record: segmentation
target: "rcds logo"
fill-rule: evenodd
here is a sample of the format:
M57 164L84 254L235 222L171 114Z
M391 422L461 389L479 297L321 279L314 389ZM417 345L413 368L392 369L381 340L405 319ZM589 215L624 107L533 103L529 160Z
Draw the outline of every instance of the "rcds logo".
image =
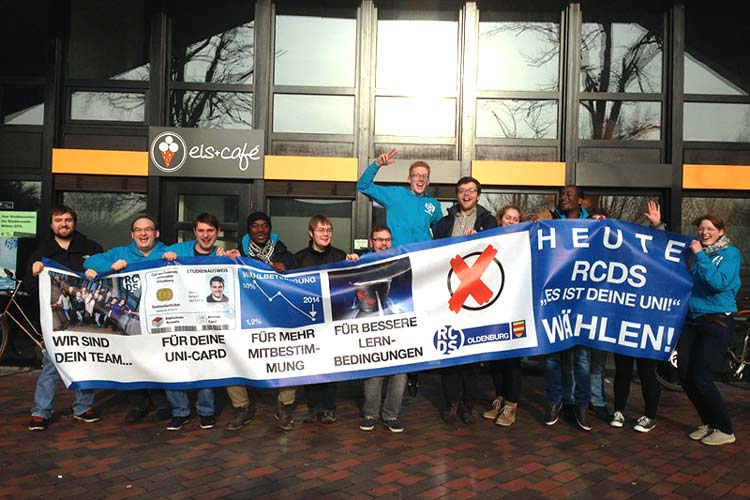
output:
M462 330L448 326L440 328L435 332L433 342L436 349L438 351L442 354L447 355L461 348L465 342L464 334Z

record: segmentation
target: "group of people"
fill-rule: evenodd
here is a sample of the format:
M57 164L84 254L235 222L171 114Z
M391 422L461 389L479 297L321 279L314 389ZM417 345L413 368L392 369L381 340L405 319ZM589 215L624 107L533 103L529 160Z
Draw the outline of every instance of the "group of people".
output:
M59 291L57 298L51 305L53 309L58 310L61 315L58 319L59 327L53 329L67 329L72 323L82 327L88 325L111 330L125 331L127 327L127 321L130 316L138 316L137 312L132 310L127 304L127 299L113 296L112 291L100 286L93 290L85 285L77 286L68 284L64 282L59 282L55 286Z
M209 213L200 214L192 223L195 239L167 246L160 242L158 222L150 215L141 215L132 220L130 245L104 250L75 230L76 214L70 207L56 207L51 214L51 233L31 259L29 281L43 271L42 257L50 258L74 271L84 272L91 281L104 272L124 270L130 264L154 259L177 260L183 257L221 256L250 258L267 263L279 272L359 258L359 253L348 253L333 246L333 224L323 215L312 216L308 225L308 246L292 254L272 229L271 218L261 211L250 214L240 248L228 250L216 245L220 229L219 220ZM679 377L702 423L689 437L708 445L724 445L736 440L726 406L712 378L728 343L733 327L732 313L737 312L735 296L740 287L741 252L728 241L723 221L713 214L697 218L698 238L689 245L693 253L689 269L695 284L680 347ZM369 252L383 251L395 246L435 239L470 235L492 228L524 222L521 208L507 205L492 213L479 204L482 186L474 177L462 177L456 184L456 203L443 216L439 202L427 194L431 167L424 161L413 162L409 169L406 186L383 186L374 182L379 169L395 163L395 149L381 155L363 172L356 188L386 209L386 224L373 226L369 240ZM655 361L615 354L614 413L608 412L604 390L607 353L579 346L545 357L544 377L546 409L545 424L554 425L565 408L581 430L591 431L590 414L607 421L612 427L623 427L633 365L637 366L645 404L644 415L636 420L635 431L648 432L655 428L660 391L655 375ZM392 433L405 430L398 418L408 379L405 373L365 379L360 430L372 431L379 419ZM480 364L471 363L439 369L444 398L442 417L446 422L476 423L478 416ZM489 363L496 396L482 416L500 426L511 426L516 420L522 385L521 359L513 358ZM130 391L133 407L125 419L130 423L141 421L152 408L159 419L170 419L166 430L178 431L191 419L188 392L175 390ZM46 354L37 386L29 430L44 430L51 416L56 385L60 377ZM308 409L304 422L329 424L336 421L336 381L303 386ZM584 193L578 186L565 186L551 217L563 219L604 218L607 213L595 208L590 215L583 205ZM235 431L255 418L255 404L245 386L230 386L226 391L236 411L226 428ZM294 428L293 410L297 387L279 388L275 416L282 430ZM215 427L214 389L206 388L197 390L196 411L203 429ZM76 391L73 417L90 423L101 419L93 406L93 391ZM652 227L664 229L659 204L650 201L645 216ZM210 301L223 301L224 282L212 279Z

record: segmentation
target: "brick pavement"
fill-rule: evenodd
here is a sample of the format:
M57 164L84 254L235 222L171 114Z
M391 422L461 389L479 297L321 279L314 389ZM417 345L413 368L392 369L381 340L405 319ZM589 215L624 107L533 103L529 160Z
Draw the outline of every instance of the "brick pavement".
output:
M219 405L224 407L216 429L202 431L195 419L179 432L165 432L164 423L147 421L127 427L122 423L129 408L121 394L102 390L95 405L105 416L100 423L86 424L72 419L69 393L61 389L56 406L59 412L46 432L28 432L26 426L38 371L0 375L0 414L4 415L0 439L0 498L158 498L181 499L245 498L514 498L671 499L750 498L750 468L743 446L750 445L750 390L721 386L736 426L737 444L713 448L689 440L686 435L698 422L684 394L663 391L658 427L649 434L636 433L631 427L643 407L639 387L633 386L625 429L614 429L597 420L589 434L562 420L550 428L543 424L542 377L524 377L524 398L519 408L519 420L511 428L501 428L484 419L473 426L443 424L439 417L439 379L433 374L422 375L418 398L406 398L402 414L406 432L396 435L379 426L370 434L358 430L361 382L339 383L339 421L333 425L301 424L304 406L296 409L297 428L289 434L276 430L273 418L274 399L271 391L260 392L257 420L235 433L223 429L233 413L222 390L217 391Z

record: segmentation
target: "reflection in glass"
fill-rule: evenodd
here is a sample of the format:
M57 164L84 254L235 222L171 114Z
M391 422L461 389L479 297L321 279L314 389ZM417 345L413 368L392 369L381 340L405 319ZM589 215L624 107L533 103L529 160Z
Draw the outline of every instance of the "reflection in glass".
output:
M480 202L485 208L494 213L499 209L507 205L513 205L518 206L522 211L526 221L531 217L535 217L539 219L551 219L550 210L554 209L556 202L556 194L552 193L547 194L543 193L526 193L518 192L512 193L487 190L483 190Z
M219 221L220 225L229 224L237 224L239 215L239 197L232 195L205 195L181 194L178 198L178 222L183 222L191 224L198 215L205 212L215 215Z
M274 84L281 85L330 86L354 87L356 39L356 19L350 19L281 15L276 15L276 26L274 72Z
M170 124L176 126L190 128L214 128L237 129L252 128L253 112L253 95L249 93L219 92L209 91L193 91L175 90L170 93Z
M656 102L610 101L596 100L581 101L579 120L579 138L584 139L607 140L659 140L661 128L661 104Z
M453 21L389 20L378 20L376 84L379 89L408 89L417 95L434 94L452 94L456 92L457 84L457 45L458 23Z
M295 95L281 94L274 95L273 126L273 132L304 133L352 134L354 125L354 96Z
M426 98L377 97L375 103L375 135L382 135L436 137L455 137L455 127L456 100L451 98Z
M685 64L684 93L705 94L730 95L748 95L748 92L741 87L741 77L740 84L732 82L730 75L723 75L706 63L695 57L686 51L684 60Z
M105 249L130 244L130 224L132 217L139 213L145 212L147 195L142 193L78 192L63 192L63 204L74 208L78 215L78 222L76 229L103 246Z
M683 140L689 141L750 142L750 104L716 103L684 103L684 117Z
M80 120L135 122L145 122L145 105L146 97L144 93L115 92L100 92L78 91L71 94L71 120Z
M560 44L560 31L558 23L538 22L479 22L479 33L477 89L500 90L556 91L558 87L558 77Z
M557 101L481 99L477 101L477 126L476 131L477 137L506 138L533 139L557 138Z
M43 125L44 119L44 88L40 87L21 87L5 86L0 89L0 107L1 117L0 124L7 125Z
M658 195L652 196L618 195L592 195L586 194L584 202L584 207L588 210L595 208L601 208L606 210L608 218L640 224L648 222L644 215L647 209L648 201L652 200L661 203L661 199Z
M98 0L77 0L70 3L70 24L65 67L67 78L82 79L107 79L149 81L148 42L148 24L143 1L128 2L127 5L114 3L108 4L106 8Z
M270 201L270 209L269 214L273 221L273 231L283 236L282 240L292 253L307 247L309 242L308 225L310 218L315 215L323 214L331 220L333 228L333 246L349 252L352 247L352 213L353 201L348 199L303 199L272 197Z
M657 93L661 92L662 60L662 34L651 31L639 23L583 23L582 28L581 53L581 90L585 92L608 92ZM660 21L655 20L654 25L661 26Z
M39 210L41 202L41 181L35 181L0 180L0 199L6 202L4 209L10 210L31 211ZM11 203L9 206L7 202Z
M225 84L251 84L253 79L254 61L254 20L248 20L252 15L252 6L249 13L240 5L236 10L242 10L241 17L232 17L229 13L211 6L210 18L222 14L222 20L212 19L210 23L196 25L194 21L182 18L193 14L186 9L177 14L173 23L173 47L171 56L171 73L173 81L196 82L205 82Z

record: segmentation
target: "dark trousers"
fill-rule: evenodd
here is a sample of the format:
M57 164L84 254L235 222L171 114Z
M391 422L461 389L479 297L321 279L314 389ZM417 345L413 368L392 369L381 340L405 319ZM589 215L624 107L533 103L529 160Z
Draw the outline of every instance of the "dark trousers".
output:
M616 369L614 384L615 411L624 412L630 391L633 366L635 362L641 383L641 389L645 405L644 415L650 419L655 419L657 415L657 411L660 397L661 389L656 377L655 371L657 365L657 361L646 358L637 358L615 353L614 357Z
M146 390L142 390L128 391L128 400L135 410L147 411L152 405L156 410L165 409L170 409L169 403L163 390L151 389Z
M308 407L310 410L318 412L327 411L336 411L336 402L337 382L328 382L330 383L313 384L304 386L306 399Z
M734 326L734 318L717 315L705 315L692 320L686 321L679 341L678 368L679 379L688 397L695 408L703 424L728 434L733 434L732 423L724 401L714 382L714 374L721 369Z
M479 397L479 390L478 386L480 369L478 363L473 363L469 364L448 367L440 369L442 386L447 405L463 402L466 407L470 409L473 408L475 402Z
M521 388L521 358L511 358L496 361L492 361L490 365L493 382L495 387L496 395L509 402L518 403L520 398Z

